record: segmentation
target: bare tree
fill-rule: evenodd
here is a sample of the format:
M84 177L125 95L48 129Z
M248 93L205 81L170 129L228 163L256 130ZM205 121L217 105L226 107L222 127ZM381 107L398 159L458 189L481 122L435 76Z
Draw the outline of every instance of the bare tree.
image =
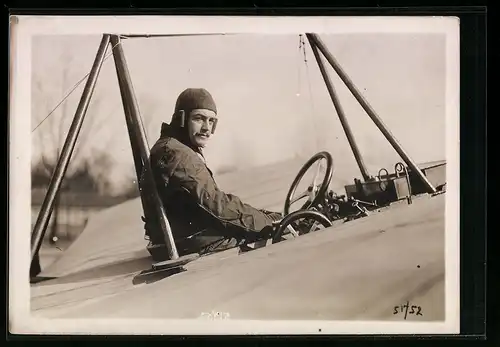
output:
M44 173L49 181L54 171L76 110L69 107L67 96L71 91L78 94L79 89L74 87L77 81L70 80L71 67L74 63L74 57L69 50L64 50L58 65L61 75L60 92L54 91L52 80L57 80L58 72L54 72L49 77L34 73L33 78L33 104L34 124L39 126L33 132L33 145L38 147L41 166L36 163L39 176ZM95 138L107 117L100 114L103 98L95 93L92 98L75 147L71 159L67 174L79 169L78 163L83 160L82 155L91 138ZM49 234L49 240L53 241L57 233L58 217L61 197L57 194L52 214L53 221L51 230ZM112 137L108 137L106 141L112 141ZM84 79L79 87L84 85Z
M110 195L111 185L110 186L109 170L113 163L113 158L103 151L94 150L90 162L89 169L90 173L94 178L97 185L97 191L102 195Z

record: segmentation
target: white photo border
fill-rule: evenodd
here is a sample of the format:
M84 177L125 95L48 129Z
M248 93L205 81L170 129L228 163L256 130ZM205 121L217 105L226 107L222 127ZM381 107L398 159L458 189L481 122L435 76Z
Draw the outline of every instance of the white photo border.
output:
M169 334L176 335L249 334L284 335L309 334L449 334L459 333L460 310L459 279L460 260L459 247L459 177L460 159L459 144L460 112L459 19L455 17L325 17L185 16L146 16L110 16L18 16L11 19L11 44L10 107L9 141L10 151L9 174L9 329L12 334L75 334L140 335ZM447 176L445 252L446 256L445 303L445 321L434 323L407 322L313 321L255 321L231 320L209 321L193 320L101 319L45 319L33 317L30 312L30 289L29 280L31 227L29 218L31 189L30 165L31 159L31 94L31 36L36 35L81 35L111 33L130 34L237 33L284 34L314 32L319 34L352 33L441 33L446 35L446 143Z

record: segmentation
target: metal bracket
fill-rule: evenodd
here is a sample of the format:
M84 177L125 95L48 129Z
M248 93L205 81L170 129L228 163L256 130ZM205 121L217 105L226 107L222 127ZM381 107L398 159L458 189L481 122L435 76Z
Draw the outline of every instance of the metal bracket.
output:
M395 168L394 168L396 176L396 177L400 177L401 176L399 175L404 173L408 187L408 196L407 198L408 204L412 204L412 193L409 175L407 168L403 163L399 162L395 164Z

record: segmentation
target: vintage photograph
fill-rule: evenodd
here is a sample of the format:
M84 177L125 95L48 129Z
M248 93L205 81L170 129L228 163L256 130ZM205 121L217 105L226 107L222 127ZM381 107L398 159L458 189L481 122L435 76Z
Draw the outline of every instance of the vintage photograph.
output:
M15 121L11 127L11 137L24 137L14 141L11 150L23 156L11 169L30 169L11 181L10 196L18 194L10 229L10 285L28 288L17 292L10 325L24 332L128 334L151 333L189 334L280 333L452 333L458 330L458 43L459 22L451 18L352 20L343 32L333 18L330 33L325 22L310 20L301 25L261 18L234 19L233 29L227 21L199 31L189 26L193 18L157 18L146 27L119 22L75 19L75 26L69 29L72 18L34 18L24 27L20 16L13 71ZM14 92L22 89L27 100Z

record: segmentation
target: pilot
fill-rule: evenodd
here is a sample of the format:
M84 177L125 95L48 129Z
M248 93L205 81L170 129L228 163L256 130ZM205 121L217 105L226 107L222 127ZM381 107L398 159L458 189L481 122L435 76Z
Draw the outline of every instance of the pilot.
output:
M164 205L179 255L194 253L204 254L227 249L255 241L272 237L273 226L284 217L279 213L256 208L245 203L235 195L225 193L217 186L211 170L207 167L203 152L215 131L218 120L217 108L213 98L207 90L202 88L191 88L184 90L178 97L171 123L162 123L160 137L150 151L150 162L156 188ZM149 237L152 245L164 244L164 237L157 223L153 222L150 218L146 218L146 233Z

